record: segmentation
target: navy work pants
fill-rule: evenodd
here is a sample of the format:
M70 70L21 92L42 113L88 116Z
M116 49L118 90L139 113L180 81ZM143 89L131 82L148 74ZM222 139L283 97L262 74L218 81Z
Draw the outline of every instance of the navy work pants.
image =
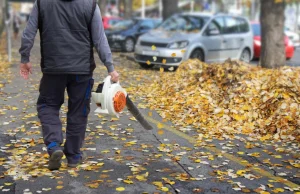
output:
M80 148L82 147L85 136L85 133L87 125L88 115L90 111L90 104L91 92L94 82L91 75L60 75L44 74L41 80L39 90L40 94L37 103L38 116L41 121L44 141L47 146L54 141L60 146L63 142L62 124L59 115L61 106L64 102L65 89L67 89L68 97L67 127L66 130L66 141L64 145L64 152L68 160L74 156L80 154Z

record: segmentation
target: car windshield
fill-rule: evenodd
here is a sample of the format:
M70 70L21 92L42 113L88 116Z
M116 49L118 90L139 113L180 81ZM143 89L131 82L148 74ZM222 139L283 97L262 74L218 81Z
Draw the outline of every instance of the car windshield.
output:
M117 22L114 26L114 28L117 28L126 29L130 27L136 23L138 21L134 20L122 20L124 21Z
M206 17L198 16L180 15L176 15L168 19L159 26L158 28L161 29L168 31L186 31L193 32L200 31L208 20L210 18Z
M254 36L261 36L261 28L259 24L252 24L252 28L253 30Z

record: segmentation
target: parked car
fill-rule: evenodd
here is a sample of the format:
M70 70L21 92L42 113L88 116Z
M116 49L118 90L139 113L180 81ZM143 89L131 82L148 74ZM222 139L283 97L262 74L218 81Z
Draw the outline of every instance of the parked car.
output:
M120 48L124 51L129 52L133 52L134 50L135 44L139 36L147 32L156 27L161 23L161 19L152 19L149 18L145 19L136 19L124 20L119 22L115 25L114 25L113 29L107 30L106 31L106 35L109 43L112 48Z
M224 62L227 58L238 59L248 62L252 59L253 53L253 34L250 28L250 24L246 18L223 14L211 15L200 13L184 13L174 15L161 24L158 28L140 37L135 48L135 59L142 67L149 68L155 65L172 66L178 66L181 62L190 58L197 58L202 61L209 62ZM157 49L152 49L153 44ZM151 63L149 66L149 60Z
M122 18L116 17L103 17L102 19L103 25L105 30L110 28L117 24L118 22L122 21Z
M254 58L258 59L259 57L260 59L261 47L261 25L259 23L253 22L252 25L252 27L254 35ZM291 59L293 57L294 53L294 45L292 41L286 36L285 36L284 40L285 46L286 57L287 59Z
M288 37L292 42L295 48L295 49L299 47L300 47L300 38L299 34L296 34L298 33L292 31L288 28L286 26L285 31L285 35L288 36Z

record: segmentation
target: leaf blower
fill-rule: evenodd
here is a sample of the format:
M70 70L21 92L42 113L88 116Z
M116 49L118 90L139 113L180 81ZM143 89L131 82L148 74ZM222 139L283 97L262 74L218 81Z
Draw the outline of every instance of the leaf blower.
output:
M104 79L103 83L99 84L96 91L92 93L92 98L98 107L95 111L97 113L113 115L118 117L119 119L120 114L126 106L129 111L143 127L147 130L151 130L153 129L151 125L149 123L143 116L138 109L131 100L125 89L123 89L119 83L120 82L114 83L112 83L111 78L111 76L109 76Z

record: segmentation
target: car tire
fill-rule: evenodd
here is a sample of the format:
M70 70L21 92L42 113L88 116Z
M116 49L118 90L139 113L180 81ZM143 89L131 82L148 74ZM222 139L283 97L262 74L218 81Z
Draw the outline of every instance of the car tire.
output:
M288 61L292 60L291 59L290 57L285 59Z
M240 61L242 61L246 63L250 63L251 61L251 54L249 50L249 48L248 50L247 48L243 50L240 57Z
M133 38L126 38L126 39L123 45L123 50L126 52L133 52L135 47L135 42Z
M149 65L145 63L139 63L140 66L144 69L149 69L155 66L153 65L155 64L151 64Z
M190 59L198 59L203 62L204 62L204 54L202 50L201 49L198 49L194 50L190 56Z

